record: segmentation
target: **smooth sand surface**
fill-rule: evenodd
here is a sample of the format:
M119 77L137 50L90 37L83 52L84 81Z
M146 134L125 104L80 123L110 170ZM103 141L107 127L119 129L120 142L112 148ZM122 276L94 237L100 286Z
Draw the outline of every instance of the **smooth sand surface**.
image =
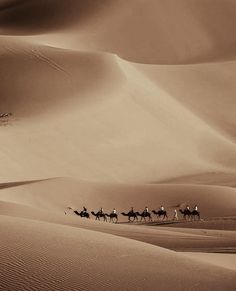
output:
M236 150L235 144L236 122L235 76L236 62L236 5L235 1L185 0L176 1L168 0L38 0L1 0L0 5L0 143L0 290L167 290L184 291L205 290L234 291L236 284L235 262L236 242ZM120 215L133 207L141 213L145 206L156 210L165 205L169 218L163 221L152 215L153 221L128 223L127 217ZM118 224L79 218L71 209L82 210L83 205L97 212L101 206L108 214L115 206L119 216ZM184 221L180 212L178 221L172 221L174 210L196 205L200 208L201 221Z

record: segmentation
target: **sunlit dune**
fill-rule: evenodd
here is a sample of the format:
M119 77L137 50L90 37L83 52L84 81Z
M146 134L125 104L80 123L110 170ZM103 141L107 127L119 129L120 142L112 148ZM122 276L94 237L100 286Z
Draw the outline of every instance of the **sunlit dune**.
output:
M43 0L35 1L1 0L0 5L0 198L0 290L134 290L235 291L236 213L236 149L235 145L236 127L235 71L236 67L236 5L235 1L185 0L176 1L146 0ZM89 219L79 216L84 205L88 209ZM101 207L105 212L100 221L94 218ZM129 222L128 214L133 206L136 217ZM109 215L115 207L118 221L113 221ZM149 219L141 216L145 206L149 209ZM155 215L162 205L167 216ZM192 209L197 205L197 215ZM187 205L191 209L186 215Z

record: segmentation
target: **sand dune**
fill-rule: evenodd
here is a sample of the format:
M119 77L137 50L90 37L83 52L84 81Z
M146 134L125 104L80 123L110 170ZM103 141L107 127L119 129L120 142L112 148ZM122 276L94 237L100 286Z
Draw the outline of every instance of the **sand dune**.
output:
M235 141L235 135L236 121L235 110L236 104L234 96L235 89L234 74L236 64L234 60L230 62L223 62L183 66L153 66L137 65L137 68L143 72L147 76L156 84L188 108L195 114L226 136L231 140Z
M194 1L181 0L176 3L170 0L164 2L153 0L146 1L142 0L118 1L97 0L93 1L79 1L65 0L58 2L54 0L47 1L42 0L35 3L27 1L10 5L3 4L0 14L1 20L0 25L2 34L24 34L28 35L40 33L53 33L67 30L66 35L56 36L56 40L61 39L60 43L65 46L112 52L131 61L146 63L192 63L231 59L235 59L235 2L228 0L223 2L219 1L212 2L208 0Z
M160 181L160 183L169 184L190 184L211 185L215 185L232 187L236 188L236 178L234 173L209 172L207 173L202 173L193 175L189 175L175 178L169 179L162 181Z
M0 199L3 201L17 203L37 208L55 211L63 213L67 206L77 209L81 209L84 204L91 210L95 210L102 206L109 212L115 207L121 212L128 211L131 206L135 207L138 211L142 211L145 205L149 205L149 208L157 209L160 205L164 204L168 212L172 215L174 209L184 207L188 204L193 206L197 203L200 207L202 218L229 216L235 215L236 195L236 189L231 187L195 185L163 184L154 185L150 184L143 185L127 184L117 184L95 183L70 179L61 179L57 178L39 182L30 183L15 187L2 189L0 193Z
M163 290L168 290L174 285L166 278L170 276L180 291L190 286L203 290L209 290L209 286L213 286L215 290L219 290L224 283L225 290L232 290L234 281L234 272L217 267L211 267L210 275L207 262L200 264L193 259L187 259L173 252L160 248L133 241L95 232L25 220L3 217L1 219L1 226L3 237L1 241L1 264L5 270L1 275L1 290L9 288L16 290L30 290L40 288L44 290L48 289L53 290L95 290L99 289L106 290L137 289L135 290L151 289L156 285ZM216 278L220 278L222 285L218 285ZM179 280L183 275L187 280ZM198 281L200 275L203 280ZM116 251L116 258L113 257Z
M92 181L131 182L151 182L179 176L211 171L231 173L235 171L235 147L231 140L215 128L210 126L205 120L201 120L198 115L144 76L136 67L112 55L70 51L37 45L2 37L1 70L0 74L3 81L1 103L2 111L13 112L13 119L9 121L9 126L2 127L2 159L9 169L1 168L1 177L6 181L37 179L59 176L71 176ZM10 76L15 80L13 87L6 81ZM15 143L20 144L16 149ZM24 69L24 74L19 73ZM34 154L37 147L37 155ZM25 143L26 138L29 142Z
M236 236L234 232L215 231L213 230L203 231L196 229L192 229L192 236L189 227L195 228L194 223L190 223L186 226L182 223L178 225L173 224L171 228L160 228L153 223L146 229L142 226L129 226L122 224L118 226L111 225L108 223L96 223L93 218L85 221L67 210L66 207L70 206L75 209L82 209L83 204L90 210L98 210L102 205L105 211L109 213L114 206L118 209L120 223L128 220L119 214L123 211L128 212L131 205L137 210L142 211L144 205L148 205L150 209L156 209L163 203L168 211L169 221L173 217L173 208L184 207L187 203L191 205L198 204L201 211L201 215L204 220L216 217L229 217L235 214L235 189L226 187L174 185L133 185L99 184L95 183L78 181L70 179L51 179L53 180L42 181L16 186L9 187L1 189L0 194L0 209L2 214L6 215L50 222L84 228L131 238L172 249L179 250L187 249L190 250L203 250L208 251L211 249L227 252L234 249ZM216 226L220 225L221 221L215 220ZM209 198L212 202L210 207L208 202ZM204 228L204 221L199 225ZM176 226L185 227L184 229L176 228ZM206 227L210 223L206 221ZM63 214L66 210L67 215Z
M201 261L207 261L208 263L210 262L215 265L219 265L225 267L223 268L229 269L236 270L236 267L234 263L235 262L235 258L234 255L233 255L211 254L201 253L203 254L197 253L189 253L190 256L196 258Z
M86 0L46 0L32 1L2 0L0 6L0 185L0 290L199 290L235 290L236 202L235 177L236 173L235 120L235 71L236 61L235 15L236 2L229 0L222 1L198 0L163 1L157 0ZM121 216L122 211L128 212L131 206L141 212L146 205L152 210L164 205L169 215L168 221L162 221L127 223L127 217ZM79 217L67 208L80 209L85 205L91 211L103 207L108 213L116 206L119 216L119 224L105 223ZM189 222L182 220L172 222L173 210L187 206L198 204L202 220Z

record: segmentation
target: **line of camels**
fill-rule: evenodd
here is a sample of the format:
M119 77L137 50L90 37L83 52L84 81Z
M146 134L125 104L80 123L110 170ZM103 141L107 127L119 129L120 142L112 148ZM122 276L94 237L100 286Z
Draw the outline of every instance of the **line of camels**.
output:
M151 213L143 211L142 213L138 212L131 211L127 213L121 211L121 215L128 217L128 222L140 222L144 221L145 223L148 219L148 223L153 221ZM91 211L91 215L95 216L95 220L98 220L103 219L103 221L107 222L109 217L109 222L117 223L118 221L118 214L114 213L109 214L105 213ZM185 210L179 209L179 212L183 215L183 219L187 221L198 220L200 220L200 212L196 210L191 210L186 208ZM163 210L153 210L152 213L156 215L157 219L163 218L161 219L163 220L168 219L167 211ZM80 212L71 208L72 207L67 207L67 210L71 210L75 214L81 217L86 218L90 218L90 216L89 212L80 211L82 212ZM64 214L67 214L66 210ZM139 221L139 217L141 217L140 219Z

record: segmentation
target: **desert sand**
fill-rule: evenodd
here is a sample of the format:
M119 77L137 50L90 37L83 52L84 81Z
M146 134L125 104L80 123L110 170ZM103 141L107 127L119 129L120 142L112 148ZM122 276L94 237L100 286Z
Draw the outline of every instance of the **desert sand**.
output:
M0 290L121 290L234 291L236 283L236 97L235 73L236 67L236 5L235 1L185 0L174 1L148 0L38 0L1 0L0 5L0 216ZM141 213L146 205L150 210L157 210L161 205L165 206L169 218L163 221L152 214L153 221L128 223L127 217L121 215L132 207ZM72 209L82 210L83 205L95 213L102 207L109 214L115 206L119 217L118 223L96 221L93 215L88 219L77 216ZM185 221L180 212L178 221L172 221L174 210L196 205L200 208L201 220Z

